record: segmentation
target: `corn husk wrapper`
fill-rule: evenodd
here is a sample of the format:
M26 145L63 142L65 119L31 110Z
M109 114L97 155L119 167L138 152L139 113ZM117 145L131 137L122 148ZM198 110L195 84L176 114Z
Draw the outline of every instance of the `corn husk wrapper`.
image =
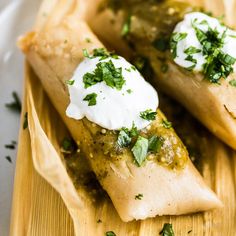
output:
M233 235L236 231L236 198L235 191L236 177L235 173L236 165L236 154L216 139L212 137L206 141L209 147L203 167L203 176L208 184L217 194L224 204L224 208L215 211L175 217L158 217L142 221L126 223L122 222L116 212L110 200L106 198L99 202L95 201L92 195L81 186L75 189L69 178L60 150L61 138L69 134L44 92L40 83L30 67L26 63L24 110L22 114L22 124L24 120L24 113L28 111L28 129L21 129L17 164L16 171L12 214L11 235L103 235L108 231L112 230L118 235L158 235L165 222L172 222L176 235L221 235ZM223 10L227 10L226 20L232 25L234 24L233 17L234 1L214 1L214 5L207 1L201 1L208 7L216 11L218 16ZM43 19L38 20L38 24L42 23ZM52 1L50 7L57 1ZM60 2L66 6L66 1Z

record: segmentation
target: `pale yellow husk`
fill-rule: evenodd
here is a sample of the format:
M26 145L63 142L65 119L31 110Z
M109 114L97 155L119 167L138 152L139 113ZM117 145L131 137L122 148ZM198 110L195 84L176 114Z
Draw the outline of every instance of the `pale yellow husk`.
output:
M224 208L215 211L184 216L173 217L158 217L142 221L127 223L122 222L116 212L111 202L106 199L98 204L93 203L93 200L89 194L81 188L78 190L78 194L70 181L67 181L69 177L65 169L60 152L60 141L57 137L64 137L67 133L65 126L52 106L44 92L40 83L28 65L26 64L24 110L22 114L27 110L29 119L29 129L20 131L19 149L16 169L15 184L12 212L11 235L41 235L104 235L106 231L112 230L118 235L157 235L165 222L172 222L176 235L186 235L191 230L190 235L234 235L236 231L236 197L235 193L236 177L236 154L216 139L214 138L207 140L211 148L204 163L203 170L203 174L204 178L208 184L217 194L224 204ZM225 9L230 9L227 19L231 24L234 24L232 7L233 1L225 1L224 5L222 1L205 1L206 6L213 7L219 13ZM56 190L60 190L61 197L40 175L44 177ZM96 223L100 218L103 223ZM44 158L50 155L50 159ZM53 181L56 177L58 181ZM39 20L38 24L43 21ZM68 1L60 1L64 3Z

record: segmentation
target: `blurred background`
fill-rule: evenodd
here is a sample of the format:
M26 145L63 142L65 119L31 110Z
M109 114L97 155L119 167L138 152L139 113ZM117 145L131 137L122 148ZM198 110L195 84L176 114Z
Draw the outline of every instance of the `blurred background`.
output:
M20 118L20 101L22 101L23 79L23 69L24 59L22 53L17 49L16 42L18 37L32 27L41 0L0 0L0 27L1 31L0 44L0 235L5 236L9 234L9 230L11 206L13 186L17 147L18 133Z

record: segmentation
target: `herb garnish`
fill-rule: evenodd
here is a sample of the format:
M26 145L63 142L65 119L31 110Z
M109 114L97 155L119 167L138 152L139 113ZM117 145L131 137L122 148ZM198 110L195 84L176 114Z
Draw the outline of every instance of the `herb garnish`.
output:
M61 147L61 151L67 153L71 153L77 150L77 146L73 139L71 138L66 137L62 140Z
M152 120L152 121L156 119L157 112L150 110L152 109L148 109L142 112L140 112L140 117L143 119L150 121Z
M112 231L107 231L106 234L106 236L116 236L116 234Z
M229 81L229 84L234 87L236 87L236 80L235 79L231 79L233 80Z
M220 78L227 78L229 74L233 72L233 65L236 61L236 58L234 58L228 54L225 53L221 50L224 44L224 41L226 36L227 28L221 35L220 32L216 30L218 29L213 29L209 27L207 31L205 32L200 29L196 26L196 22L197 21L193 22L193 27L195 31L197 37L203 48L202 52L206 57L206 62L203 66L203 72L205 76L205 80L206 79L213 83L219 83Z
M106 59L110 57L114 59L118 59L119 58L118 55L113 52L109 52L104 48L97 48L93 50L93 54L91 55L90 56L87 50L88 49L83 49L83 53L84 57L91 59L98 57L100 57L99 61Z
M148 144L148 151L152 152L157 153L160 151L164 141L165 140L161 137L159 137L155 135L153 135L150 139L149 137Z
M162 124L164 128L169 129L172 127L172 123L167 120L162 120Z
M88 52L87 49L82 49L84 57L88 58L92 58L91 57Z
M84 99L82 100L84 101L88 101L88 106L92 106L96 105L96 101L97 95L96 93L93 93L86 95Z
M140 194L139 192L139 194L135 196L135 200L142 200L143 196L143 194Z
M8 162L12 163L12 160L10 156L6 156L5 158Z
M188 48L184 50L184 54L185 53L188 55L197 54L195 53L200 53L201 51L202 50L195 47L192 46L188 47Z
M129 89L125 91L127 91L127 93L131 94L133 92L131 91L133 90Z
M66 84L71 85L73 85L75 81L76 80L68 80L67 79Z
M104 81L108 87L115 88L118 90L121 90L125 82L124 78L122 74L122 68L116 68L111 60L110 60L106 62L100 62L96 65L96 69L91 73L86 73L83 77L84 87L87 88L97 83Z
M178 42L182 40L187 37L187 33L178 33L176 32L172 34L170 41L170 46L173 59L174 58L178 57L177 56L177 46Z
M12 96L14 101L10 103L5 104L6 107L12 110L20 113L21 111L21 102L18 95L14 90L12 93Z
M131 25L131 16L129 15L122 28L121 35L121 36L125 37L129 34Z
M123 128L119 133L117 141L117 143L121 148L126 147L131 143L132 138L130 136L129 131L125 128Z
M85 40L87 43L91 43L91 39L90 38L86 38Z
M118 136L117 143L121 148L129 146L129 145L131 142L133 137L137 136L139 132L138 132L137 128L134 124L133 122L132 128L130 130L127 128L122 128L119 133Z
M12 150L16 148L16 143L17 145L16 141L12 141L11 144L7 144L6 143L5 148L9 149L13 149Z
M27 111L24 115L23 129L26 130L24 129L28 128L28 113Z
M174 232L172 226L173 225L169 223L165 223L163 227L163 228L159 234L162 236L174 236Z
M138 136L138 138L134 146L131 150L134 156L135 161L138 166L141 166L142 164L145 160L147 156L148 150L148 139L145 138L141 136Z

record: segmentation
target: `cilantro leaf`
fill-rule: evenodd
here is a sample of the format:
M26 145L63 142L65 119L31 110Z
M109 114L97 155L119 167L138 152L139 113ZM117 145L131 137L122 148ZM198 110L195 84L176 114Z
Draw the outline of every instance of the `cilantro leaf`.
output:
M184 50L184 54L185 53L188 55L197 54L195 53L200 53L201 51L202 50L195 47L192 46L188 47L188 48Z
M23 130L24 128L24 130L28 128L28 113L27 111L24 115Z
M121 148L126 147L130 144L132 139L131 138L128 130L124 128L119 132L117 143Z
M156 118L157 112L150 110L152 109L148 109L142 112L140 112L140 116L141 118L149 121L157 119Z
M13 111L19 112L20 114L21 110L21 103L20 99L18 95L14 90L12 93L13 101L10 103L5 104L5 106Z
M86 96L83 100L84 101L88 101L88 106L92 106L96 105L96 101L97 95L96 93L92 93L87 95Z
M96 65L96 69L91 73L86 73L83 77L84 87L87 88L95 84L103 81L105 82L107 86L109 86L118 90L121 90L125 82L124 78L122 74L122 68L116 68L111 60L110 60L106 62L100 62Z
M236 80L234 79L230 81L229 82L229 83L231 86L236 87Z
M172 123L167 120L162 120L162 124L164 128L169 129L172 127Z
M187 33L176 33L176 32L172 34L170 41L170 46L173 59L174 58L178 57L177 56L177 46L178 42L182 40L187 37Z
M107 231L106 234L106 236L116 236L116 234L112 231Z
M142 200L143 196L143 194L139 194L141 193L137 194L135 197L135 200Z
M75 142L72 138L65 137L62 141L61 146L61 147L64 151L71 152L75 151L77 148L77 146Z
M125 37L129 34L131 26L131 16L129 15L122 28L121 32L121 36L124 37Z
M141 136L138 136L138 138L134 146L131 151L132 151L132 152L134 156L135 161L138 166L141 166L142 164L145 160L147 156L148 150L148 139L145 138Z
M172 226L173 225L169 223L165 223L161 232L160 233L161 236L174 236L174 232Z
M162 137L159 137L155 135L153 135L150 139L149 137L148 144L148 151L155 152L153 153L158 153L160 150L163 144L164 140Z
M67 80L66 83L68 85L73 85L75 81L76 80Z
M137 128L133 122L132 128L130 130L127 128L122 128L119 133L118 136L117 143L121 148L129 146L129 145L131 142L133 137L137 136L139 133L137 129Z

